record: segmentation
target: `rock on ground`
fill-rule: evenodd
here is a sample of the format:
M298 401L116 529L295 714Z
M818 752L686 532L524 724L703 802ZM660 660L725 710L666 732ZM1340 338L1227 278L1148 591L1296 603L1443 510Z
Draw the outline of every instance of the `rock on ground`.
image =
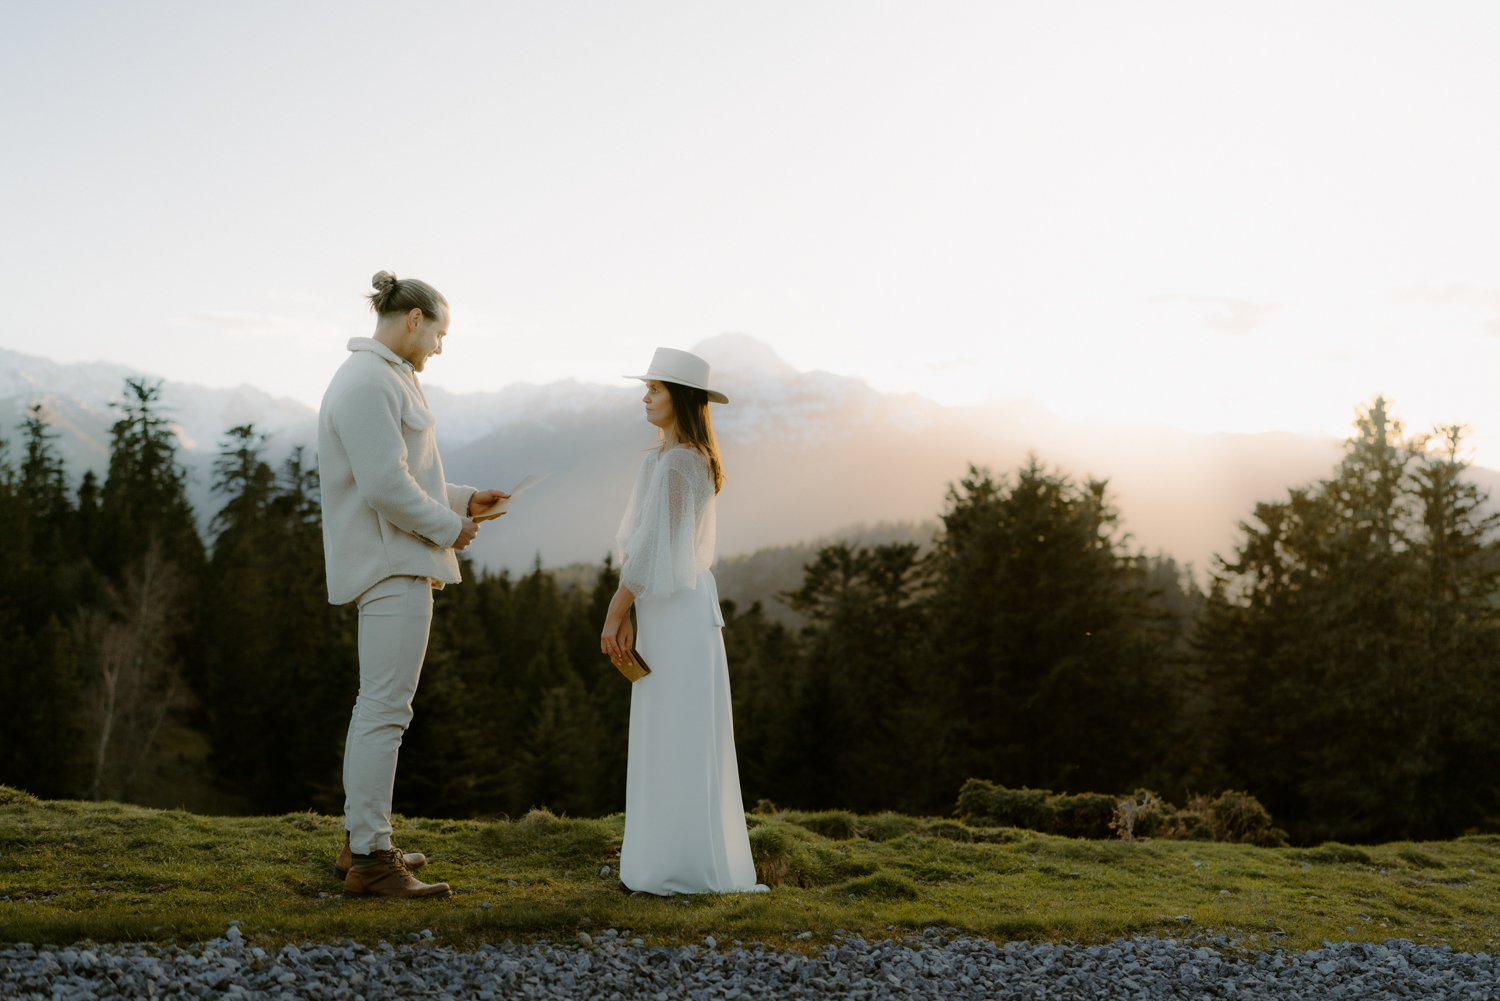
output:
M646 947L612 929L575 943L487 944L471 952L431 944L430 930L397 946L382 941L374 950L355 943L289 945L272 954L246 943L235 926L222 937L188 947L150 944L34 946L24 943L0 950L0 997L60 1001L124 998L379 1001L402 999L578 998L605 1001L745 998L984 999L1206 998L1265 999L1344 997L1364 1001L1389 998L1500 999L1500 967L1493 958L1387 938L1382 944L1342 943L1306 952L1245 950L1224 936L1119 939L1104 945L1011 942L1003 945L930 927L919 935L875 941L841 933L815 957L740 942Z

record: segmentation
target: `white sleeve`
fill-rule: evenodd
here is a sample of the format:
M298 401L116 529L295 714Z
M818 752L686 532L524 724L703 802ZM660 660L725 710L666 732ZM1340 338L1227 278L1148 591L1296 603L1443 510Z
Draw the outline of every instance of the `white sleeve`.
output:
M445 483L446 500L450 508L462 517L469 517L469 505L474 495L478 492L476 488L468 486Z
M634 528L622 548L621 583L639 599L665 598L681 588L694 588L697 582L696 525L699 498L695 496L695 479L687 463L669 453L661 461L642 496L634 499L639 502Z

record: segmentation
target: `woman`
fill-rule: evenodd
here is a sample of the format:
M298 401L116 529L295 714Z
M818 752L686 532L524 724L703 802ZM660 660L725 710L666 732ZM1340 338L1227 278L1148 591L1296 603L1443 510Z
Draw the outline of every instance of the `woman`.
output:
M710 572L715 546L715 497L724 479L708 408L709 402L727 403L727 397L708 388L710 365L690 352L658 348L645 380L646 419L659 429L660 446L646 455L616 541L622 580L609 608L600 647L618 665L634 646L653 673L634 683L631 705L625 831L620 863L620 880L638 896L765 889L757 885L745 823L735 755L727 663L715 580ZM628 612L635 603L640 637L634 638Z

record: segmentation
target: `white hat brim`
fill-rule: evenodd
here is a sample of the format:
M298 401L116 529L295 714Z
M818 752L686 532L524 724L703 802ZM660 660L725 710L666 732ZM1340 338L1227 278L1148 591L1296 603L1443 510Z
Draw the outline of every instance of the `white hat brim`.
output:
M728 404L728 399L723 393L704 387L692 385L684 382L663 377L659 375L626 375L625 378L648 382L652 381L671 382L681 385L686 385L690 387L703 390L707 395L710 402L721 404Z

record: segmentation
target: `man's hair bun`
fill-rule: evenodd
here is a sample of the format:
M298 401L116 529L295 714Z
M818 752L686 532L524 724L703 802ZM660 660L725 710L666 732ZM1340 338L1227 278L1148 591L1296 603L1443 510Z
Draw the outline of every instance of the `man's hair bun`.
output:
M428 319L437 319L439 305L448 306L447 300L431 286L419 280L412 279L400 280L393 272L382 270L373 275L372 286L376 291L368 296L373 311L383 315L389 313L404 313L414 308L419 308Z

